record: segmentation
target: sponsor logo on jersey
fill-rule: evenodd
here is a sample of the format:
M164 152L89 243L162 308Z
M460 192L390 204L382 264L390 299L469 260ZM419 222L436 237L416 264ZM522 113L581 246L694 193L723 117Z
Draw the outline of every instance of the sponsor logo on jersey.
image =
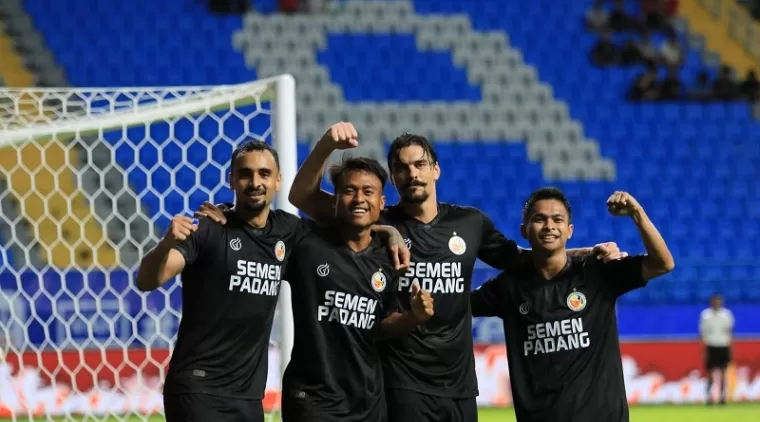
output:
M528 314L530 310L530 306L528 302L524 302L519 306L519 310L520 314L525 315L527 315Z
M326 290L324 296L324 300L323 304L317 307L317 314L318 320L332 323L336 323L361 329L371 329L374 325L379 302L377 299L370 298L363 296L336 290Z
M240 238L235 238L230 241L230 248L234 251L239 251L242 247L242 242Z
M450 251L456 255L463 255L466 251L466 244L463 238L459 237L455 231L452 236L449 240L448 245Z
M587 301L586 297L583 293L576 291L571 292L566 299L566 303L569 309L577 312L582 310L586 307Z
M282 262L284 259L286 254L286 250L285 245L283 241L278 241L275 246L274 250L275 254L275 256L278 260Z
M547 354L587 348L590 346L590 342L589 333L585 330L583 319L579 317L574 318L533 324L527 326L527 341L524 341L524 356L532 355Z
M387 283L386 277L381 271L377 271L372 275L371 282L372 287L376 292L380 292L384 291Z
M403 240L405 245L408 249L411 249L412 245L411 239L407 238L403 238L405 239Z
M399 278L398 285L398 291L409 291L415 282L419 284L422 289L434 294L457 294L466 292L461 262L410 262L410 265L406 272Z
M281 279L282 268L281 264L273 264L242 260L238 260L236 264L237 269L235 274L230 276L229 287L229 291L265 296L278 296L279 290Z
M329 273L330 268L328 263L324 263L326 264L319 265L317 268L317 272L318 276L322 277L326 277Z

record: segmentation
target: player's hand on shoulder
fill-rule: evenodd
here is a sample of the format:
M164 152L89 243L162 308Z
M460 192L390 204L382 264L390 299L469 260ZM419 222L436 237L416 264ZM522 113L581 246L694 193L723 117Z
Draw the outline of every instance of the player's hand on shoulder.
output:
M405 242L403 237L399 231L392 226L386 225L376 225L372 227L376 233L382 236L386 239L387 245L396 271L402 271L408 269L410 262L410 251Z
M639 211L642 207L632 195L623 191L615 191L608 199L606 203L609 212L614 216L630 216Z
M348 122L338 122L333 125L324 133L319 142L324 145L328 146L332 149L350 149L358 146L358 134L353 124Z
M221 207L213 204L211 202L205 201L201 206L194 214L194 217L199 218L206 217L217 223L219 223L223 225L226 224L226 218L223 211Z
M417 282L416 282L412 284L411 290L410 307L416 319L421 321L425 321L431 318L434 314L434 300L430 292L423 290Z
M162 241L168 244L168 245L173 246L185 240L194 232L198 229L198 225L194 223L193 218L182 215L177 215L172 220L169 228Z
M599 260L601 260L606 263L612 261L618 260L627 257L628 253L620 250L618 246L615 242L605 242L596 245L593 247L592 254Z

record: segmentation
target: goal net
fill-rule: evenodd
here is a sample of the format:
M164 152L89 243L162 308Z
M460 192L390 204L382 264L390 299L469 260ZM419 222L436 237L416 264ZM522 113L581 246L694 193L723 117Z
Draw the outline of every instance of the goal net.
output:
M148 295L132 287L140 258L163 236L174 214L191 215L204 201L233 202L227 181L232 150L248 138L272 142L280 153L283 184L275 205L295 213L286 198L296 171L295 82L291 76L285 75L245 84L209 87L63 89L0 89L0 418L81 421L162 420L162 387L181 315L181 280L174 280ZM284 282L270 348L270 369L264 406L273 418L279 406L280 376L293 342L289 289Z

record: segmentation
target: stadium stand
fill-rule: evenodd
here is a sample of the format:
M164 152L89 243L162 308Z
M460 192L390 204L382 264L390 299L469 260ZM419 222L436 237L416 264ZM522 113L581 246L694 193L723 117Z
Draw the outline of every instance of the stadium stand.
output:
M587 2L547 0L526 2L519 8L503 8L498 1L451 1L351 2L333 15L266 16L251 14L241 19L207 16L202 9L143 1L108 4L94 0L82 0L75 6L28 0L25 9L75 86L155 85L238 82L291 71L299 82L299 139L313 141L330 122L351 118L362 130L370 154L382 155L385 143L402 130L421 131L437 140L443 168L442 199L483 207L506 233L517 238L520 202L531 189L548 182L567 190L577 209L575 246L613 238L630 251L640 251L634 228L606 217L603 202L613 189L628 189L645 203L669 240L680 264L674 275L624 299L630 303L702 303L714 290L723 290L730 301L759 301L757 251L733 247L736 238L753 238L757 235L760 204L755 184L760 147L744 141L760 136L760 129L745 104L630 105L623 102L623 90L632 77L631 69L598 70L589 65L585 53L594 41L580 24ZM87 18L62 22L56 17L63 13L79 13ZM116 161L128 168L130 142ZM691 51L686 66L701 64L700 52ZM130 176L131 191L140 191L140 177ZM391 39L407 47L390 50ZM189 206L196 207L201 196L193 196Z

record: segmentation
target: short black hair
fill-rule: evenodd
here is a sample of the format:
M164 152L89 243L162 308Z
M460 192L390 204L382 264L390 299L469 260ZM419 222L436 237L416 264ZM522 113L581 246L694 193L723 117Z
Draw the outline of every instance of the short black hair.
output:
M531 193L524 205L523 212L523 222L526 224L534 208L536 203L541 200L556 200L562 203L566 209L568 214L568 220L572 221L572 209L570 203L564 193L559 188L553 187L543 187Z
M437 154L431 142L425 136L409 133L404 133L395 139L390 146L387 157L387 164L389 169L392 169L394 164L399 160L400 151L408 146L417 145L422 148L432 164L438 164L438 159Z
M359 171L369 173L377 176L381 183L383 189L388 179L388 174L380 162L374 159L366 157L344 157L341 163L332 165L329 169L329 177L334 187L337 189L347 173L353 171Z
M258 152L268 151L272 155L276 165L278 172L280 168L279 157L277 151L272 147L263 141L259 141L249 140L244 143L236 148L233 152L231 158L231 170L233 170L236 159L243 153Z

